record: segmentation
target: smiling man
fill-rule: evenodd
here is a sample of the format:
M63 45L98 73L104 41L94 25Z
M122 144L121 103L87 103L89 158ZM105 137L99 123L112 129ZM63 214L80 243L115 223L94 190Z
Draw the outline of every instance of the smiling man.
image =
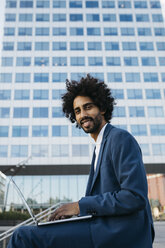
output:
M27 247L48 248L111 248L152 248L152 244L154 237L153 223L149 203L147 196L147 182L140 148L135 139L127 131L116 128L110 124L115 103L110 90L105 83L88 75L79 82L73 81L67 81L67 91L63 98L63 111L72 123L76 122L77 127L81 128L93 138L96 142L85 196L77 202L66 204L57 209L50 218L50 221L67 218L76 215L93 215L92 219L65 223L58 225L51 225L48 227L24 227L17 230L12 237L8 248L12 248L19 247L23 248Z

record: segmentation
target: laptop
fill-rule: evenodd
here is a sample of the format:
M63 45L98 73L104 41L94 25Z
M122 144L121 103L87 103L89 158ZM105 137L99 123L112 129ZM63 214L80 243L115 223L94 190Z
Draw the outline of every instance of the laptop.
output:
M38 221L33 213L30 208L23 194L13 179L14 178L9 179L11 180L15 187L22 200L26 207L30 215L34 222L37 226L43 226L48 225L61 223L66 222L77 221L84 220L92 218L92 215L78 216L74 216L70 218L57 220L51 221L46 221L42 222Z

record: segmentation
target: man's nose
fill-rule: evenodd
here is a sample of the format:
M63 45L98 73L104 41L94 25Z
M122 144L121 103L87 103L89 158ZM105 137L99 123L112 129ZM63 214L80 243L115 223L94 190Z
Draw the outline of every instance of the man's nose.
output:
M86 116L86 112L83 108L81 111L80 117L81 119L85 117Z

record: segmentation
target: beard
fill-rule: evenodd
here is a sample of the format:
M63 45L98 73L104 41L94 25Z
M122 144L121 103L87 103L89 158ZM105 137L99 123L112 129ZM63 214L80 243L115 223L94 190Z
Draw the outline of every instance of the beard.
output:
M90 117L86 116L80 121L80 123L79 127L81 127L84 131L86 133L93 133L98 132L102 123L102 116L99 112L95 117L95 118ZM85 121L89 120L92 124L88 127L83 127L83 124L80 124L84 121L87 120Z

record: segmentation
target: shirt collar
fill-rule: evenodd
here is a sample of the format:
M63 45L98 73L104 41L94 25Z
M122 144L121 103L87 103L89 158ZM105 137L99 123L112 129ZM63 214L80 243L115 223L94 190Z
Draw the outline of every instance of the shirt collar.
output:
M97 145L101 144L104 132L105 128L106 127L108 123L106 123L102 128L98 135L96 142L95 141L96 145Z

